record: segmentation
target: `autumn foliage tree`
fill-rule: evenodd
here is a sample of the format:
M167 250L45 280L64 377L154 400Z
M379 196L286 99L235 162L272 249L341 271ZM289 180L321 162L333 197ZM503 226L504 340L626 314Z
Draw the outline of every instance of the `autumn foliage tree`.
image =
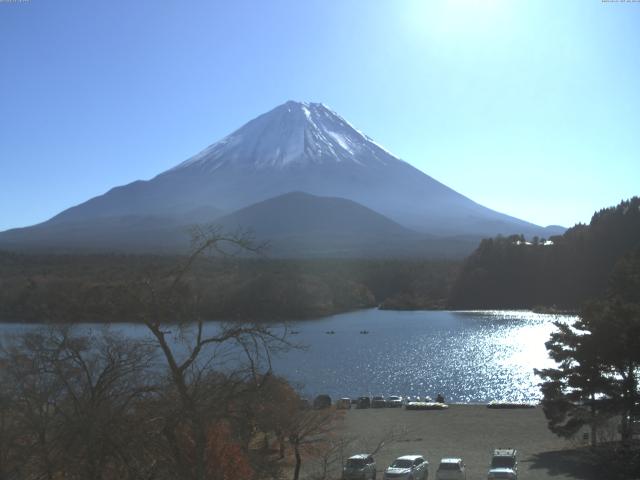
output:
M207 478L210 480L224 480L249 479L255 477L255 472L246 451L242 447L238 441L234 439L233 432L228 423L221 421L216 424L210 426L207 432L206 458L207 468Z

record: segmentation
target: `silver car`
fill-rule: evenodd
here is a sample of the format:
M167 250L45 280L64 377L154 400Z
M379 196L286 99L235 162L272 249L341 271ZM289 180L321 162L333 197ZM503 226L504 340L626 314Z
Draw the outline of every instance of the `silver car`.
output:
M344 480L375 480L377 474L375 461L372 455L366 454L356 454L347 459L346 463L343 469L342 478Z
M436 480L466 480L466 468L462 458L443 458L440 462L439 466L436 472Z
M384 480L426 480L428 477L428 462L422 455L406 455L397 458L385 471L384 476Z

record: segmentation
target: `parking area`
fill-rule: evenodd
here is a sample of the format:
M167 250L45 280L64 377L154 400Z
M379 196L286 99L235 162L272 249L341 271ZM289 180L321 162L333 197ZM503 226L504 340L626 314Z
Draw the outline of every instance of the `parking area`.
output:
M462 457L467 465L467 480L486 479L493 448L514 448L518 450L519 480L570 480L595 478L580 449L586 443L581 435L578 440L568 441L555 436L547 429L546 420L541 408L525 409L490 409L482 405L452 405L446 410L408 411L402 408L347 410L342 429L345 436L357 437L350 454L371 451L379 441L401 432L400 439L390 443L375 457L380 479L384 469L398 456L415 453L425 456L429 462L429 478L434 479L439 459L447 457Z

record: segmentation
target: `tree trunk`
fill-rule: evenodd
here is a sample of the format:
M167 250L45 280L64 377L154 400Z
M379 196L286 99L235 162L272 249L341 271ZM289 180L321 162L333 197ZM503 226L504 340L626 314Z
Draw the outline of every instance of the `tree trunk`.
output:
M198 422L198 424L194 425L196 430L195 434L196 476L197 480L206 480L206 433L204 428L201 422Z
M622 442L623 444L627 444L629 440L629 429L627 415L627 410L626 407L622 414L621 425L621 436Z
M623 404L624 406L622 414L621 431L622 441L623 445L628 446L632 436L630 420L635 406L636 390L636 382L634 370L635 366L633 362L629 362L626 373L625 390L623 393Z
M590 443L592 448L595 448L597 444L597 410L595 406L595 395L591 393L591 404L590 408L591 412L590 433Z
M295 462L296 460L293 480L298 480L301 466L301 455L299 449L299 445L296 443L294 444Z
M285 457L285 438L283 434L282 433L278 433L279 453L279 458L282 459Z

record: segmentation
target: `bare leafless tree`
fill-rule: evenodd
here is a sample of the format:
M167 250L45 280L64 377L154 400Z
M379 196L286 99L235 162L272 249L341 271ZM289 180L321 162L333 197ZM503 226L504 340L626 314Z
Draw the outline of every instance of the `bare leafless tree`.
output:
M338 425L334 425L324 437L318 448L313 451L312 459L314 468L309 478L313 480L326 480L338 477L347 459L356 450L372 455L377 455L391 445L397 442L406 441L409 435L407 427L392 427L384 431L378 436L367 438L360 438L349 434Z
M257 458L251 445L260 429L273 431L280 440L297 435L297 446L311 443L311 432L300 422L296 431L266 421L265 416L277 411L274 397L269 405L268 387L276 384L271 369L272 354L289 346L286 328L238 319L231 322L207 323L200 315L200 300L213 293L204 291L194 271L209 253L226 256L259 251L246 234L225 235L218 229L197 229L194 235L193 249L178 267L162 272L158 270L141 274L140 280L120 290L119 302L137 315L150 334L145 340L137 341L113 334L107 329L80 334L69 327L24 334L8 344L0 356L0 430L0 479L137 480L161 480L177 478L188 480L212 480L236 478L239 470L230 464L227 457L237 454L251 464L239 474L244 478L275 478L280 473L278 459L270 460L266 454Z
M240 321L208 325L199 313L199 303L205 292L200 291L198 283L193 274L194 265L209 254L228 257L240 253L256 253L260 250L246 233L226 234L217 228L199 229L194 230L192 250L180 266L160 278L145 277L134 291L144 306L140 309L142 320L153 337L166 363L174 401L164 413L164 436L169 445L175 471L184 479L204 480L211 466L207 464L207 432L210 425L222 419L231 420L242 418L246 427L249 423L246 409L241 408L247 403L242 398L261 388L266 372L271 372L271 356L274 351L287 347L286 329L273 329L259 323ZM189 440L180 439L186 435Z
M287 435L294 452L295 463L293 475L293 480L298 480L302 464L303 456L305 452L316 455L320 449L326 447L328 438L336 427L335 423L342 417L333 408L319 410L299 409L292 413L286 427Z
M366 439L363 439L363 447L366 452L371 455L376 455L392 444L402 441L406 441L411 433L407 427L403 426L395 426L387 429L379 436Z
M5 416L11 423L13 434L7 447L12 461L7 465L14 470L15 476L6 478L45 479L63 478L96 480L110 478L141 479L147 477L148 465L142 460L145 450L145 439L150 431L144 427L145 420L136 414L137 405L155 388L145 380L143 374L149 365L153 353L139 344L106 332L87 335L74 334L67 327L28 333L14 339L2 352L2 383L11 387L12 397Z
M357 439L356 437L333 432L332 434L327 436L322 448L319 448L313 460L314 469L309 477L312 480L326 480L337 477L354 445Z

